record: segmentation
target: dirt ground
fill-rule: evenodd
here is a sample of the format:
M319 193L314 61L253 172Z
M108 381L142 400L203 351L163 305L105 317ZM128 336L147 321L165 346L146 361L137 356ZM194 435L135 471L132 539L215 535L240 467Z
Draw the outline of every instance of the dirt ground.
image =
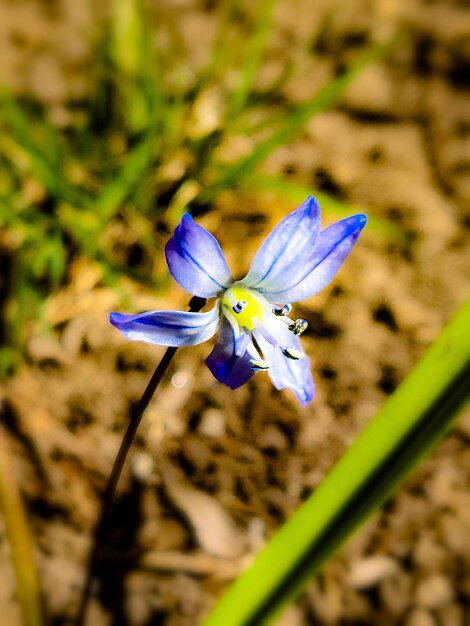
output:
M371 215L388 219L406 232L404 240L392 241L369 226L332 285L316 297L297 305L294 313L310 322L303 343L311 360L318 391L313 404L301 409L289 392L277 392L262 373L234 393L216 382L204 365L209 345L179 351L162 387L147 411L122 482L89 623L93 626L196 626L226 587L280 525L310 493L413 366L468 294L470 271L470 105L469 101L470 35L464 1L383 0L354 2L279 0L267 57L258 85L271 81L282 55L290 54L296 69L282 92L287 102L300 102L312 94L365 44L388 37L403 23L408 35L385 60L370 66L355 80L336 108L313 117L300 138L271 155L263 168L345 200ZM100 494L118 448L130 407L138 400L163 350L123 340L107 321L108 312L120 306L117 293L101 286L98 268L77 258L70 271L70 283L48 300L47 311L55 326L54 336L33 335L28 343L25 367L1 387L2 413L15 455L15 469L27 504L48 611L54 626L68 625L76 610ZM278 621L276 626L341 625L469 626L470 620L470 412L466 412L440 446L407 480L403 487L349 542ZM58 124L66 118L68 103L87 93L86 67L90 60L89 33L97 17L91 2L14 3L0 0L0 50L2 80L19 94L31 94L43 101ZM224 194L200 222L219 237L235 275L241 275L270 227L294 207L268 194ZM216 18L213 3L165 0L157 10L177 22L196 66L207 56ZM0 516L0 624L21 626L8 544ZM136 289L133 310L186 307L187 296L175 285L162 297ZM328 29L314 38L327 17Z

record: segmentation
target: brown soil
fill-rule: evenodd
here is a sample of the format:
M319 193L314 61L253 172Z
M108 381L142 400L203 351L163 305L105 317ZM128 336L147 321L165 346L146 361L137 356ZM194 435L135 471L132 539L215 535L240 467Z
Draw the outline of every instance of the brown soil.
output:
M272 80L287 49L297 68L282 93L289 102L307 98L366 43L385 38L405 22L409 34L394 52L359 76L336 108L313 118L301 138L270 156L264 171L279 173L344 199L370 214L391 220L408 233L404 241L393 242L369 227L331 287L294 310L311 324L303 343L310 357L317 385L316 400L302 410L289 393L276 392L262 373L235 393L216 383L204 365L209 345L179 351L164 384L146 414L123 479L89 623L95 626L193 626L199 623L227 585L312 490L403 379L467 295L470 275L469 225L470 178L469 31L464 2L366 1L354 2L280 0L260 85ZM87 552L102 489L120 441L130 406L138 399L161 353L161 348L125 342L107 322L108 312L119 306L116 293L100 286L100 272L92 264L76 261L69 286L48 300L48 313L57 328L53 336L34 335L28 343L26 365L2 389L2 410L15 454L15 469L27 504L48 611L55 626L69 624L77 606ZM470 623L470 415L467 411L441 445L309 585L302 598L279 619L278 626L335 625L463 626ZM68 102L85 94L90 32L97 17L88 4L70 1L12 3L0 1L0 53L3 79L18 93L32 94L46 103L55 121L66 122ZM217 235L236 274L242 273L265 232L293 207L267 194L226 195L200 222ZM179 25L194 64L203 63L214 28L215 12L198 1L167 2L158 9ZM21 625L7 538L0 518L0 622L9 626ZM183 308L188 300L176 286L161 298L137 290L132 309ZM327 17L328 27L308 55L306 50Z

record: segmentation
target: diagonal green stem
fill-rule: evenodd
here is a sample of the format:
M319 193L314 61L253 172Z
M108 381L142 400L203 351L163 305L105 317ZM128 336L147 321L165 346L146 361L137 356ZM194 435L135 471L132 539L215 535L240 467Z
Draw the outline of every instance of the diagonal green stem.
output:
M381 505L408 472L446 432L456 414L470 398L470 303L469 299L406 379L378 412L374 419L310 497L272 539L250 568L236 581L205 621L203 626L261 626L269 623L284 606L298 595L311 577L346 539L377 507Z
M5 428L0 424L0 510L3 514L16 577L17 587L17 593L22 613L24 626L43 626L45 622L40 584L34 557L34 545L22 501L20 492L13 467L13 460Z
M101 555L101 550L108 528L117 486L129 451L145 411L171 362L178 348L169 346L165 352L146 388L137 406L130 416L130 420L117 455L102 498L101 506L88 561L87 574L75 626L83 626L85 622L87 609L97 569ZM206 300L195 297L190 302L189 312L199 312L203 307Z
M229 113L232 118L242 111L248 98L253 81L261 64L267 37L269 33L272 20L272 15L276 0L263 0L254 5L256 12L255 24L246 47L245 53L245 57L240 77L240 82L233 92L229 106Z
M200 202L210 202L221 190L239 185L241 181L254 171L268 156L281 146L291 142L303 129L312 116L326 110L335 104L355 77L371 64L381 58L391 47L395 43L395 38L386 44L376 45L362 53L356 61L344 72L331 80L311 98L286 113L279 127L266 138L261 140L248 155L225 168L220 177L202 190L199 198Z

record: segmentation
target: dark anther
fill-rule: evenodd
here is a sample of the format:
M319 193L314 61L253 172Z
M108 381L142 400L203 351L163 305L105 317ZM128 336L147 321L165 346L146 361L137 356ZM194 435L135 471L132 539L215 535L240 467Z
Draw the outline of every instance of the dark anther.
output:
M246 300L242 300L242 301L237 302L237 304L232 307L233 311L236 313L240 313L244 310L247 305L247 301Z
M281 348L282 353L288 358L293 360L297 360L301 359L304 355L305 354L301 351L291 347L287 347L285 348Z
M308 327L308 323L305 319L299 318L295 320L293 324L289 326L289 331L290 329L293 333L293 334L298 336L302 334L306 329Z
M272 311L276 316L288 316L292 310L292 304L286 304L282 307L276 306L272 309Z

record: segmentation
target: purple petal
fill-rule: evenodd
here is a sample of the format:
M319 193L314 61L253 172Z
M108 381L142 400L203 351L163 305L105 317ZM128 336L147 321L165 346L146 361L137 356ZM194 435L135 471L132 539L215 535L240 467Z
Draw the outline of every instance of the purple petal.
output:
M319 292L330 282L353 247L366 223L367 219L366 215L358 214L339 221L320 232L313 250L305 251L303 257L298 256L291 260L287 259L284 268L285 274L283 280L269 280L259 284L256 288L269 302L294 302L311 296Z
M185 214L165 248L166 259L171 274L178 283L191 294L205 298L215 297L228 288L232 281L230 272L219 244L213 235L196 223L189 214Z
M114 312L110 314L110 322L129 339L160 345L177 347L197 345L212 337L216 332L219 325L219 305L217 304L212 310L204 313L169 311L153 311L132 315L126 315Z
M304 405L308 404L313 398L315 389L311 371L311 364L306 354L300 360L294 360L287 357L283 354L281 348L292 348L302 351L302 347L299 338L293 334L281 320L277 320L270 325L275 324L276 328L275 334L279 344L276 348L261 337L259 342L265 358L271 362L271 368L267 371L274 386L279 390L287 388L292 390L300 402Z
M215 347L206 360L206 364L216 379L225 384L232 389L236 389L248 381L254 373L251 368L249 355L246 351L243 356L237 357L235 351L237 343L233 329L227 320L223 316L220 330Z
M301 206L281 221L274 229L264 242L256 254L246 277L241 282L246 286L259 290L279 290L292 278L289 274L292 266L301 267L311 253L318 235L320 226L320 210L318 202L310 195Z

